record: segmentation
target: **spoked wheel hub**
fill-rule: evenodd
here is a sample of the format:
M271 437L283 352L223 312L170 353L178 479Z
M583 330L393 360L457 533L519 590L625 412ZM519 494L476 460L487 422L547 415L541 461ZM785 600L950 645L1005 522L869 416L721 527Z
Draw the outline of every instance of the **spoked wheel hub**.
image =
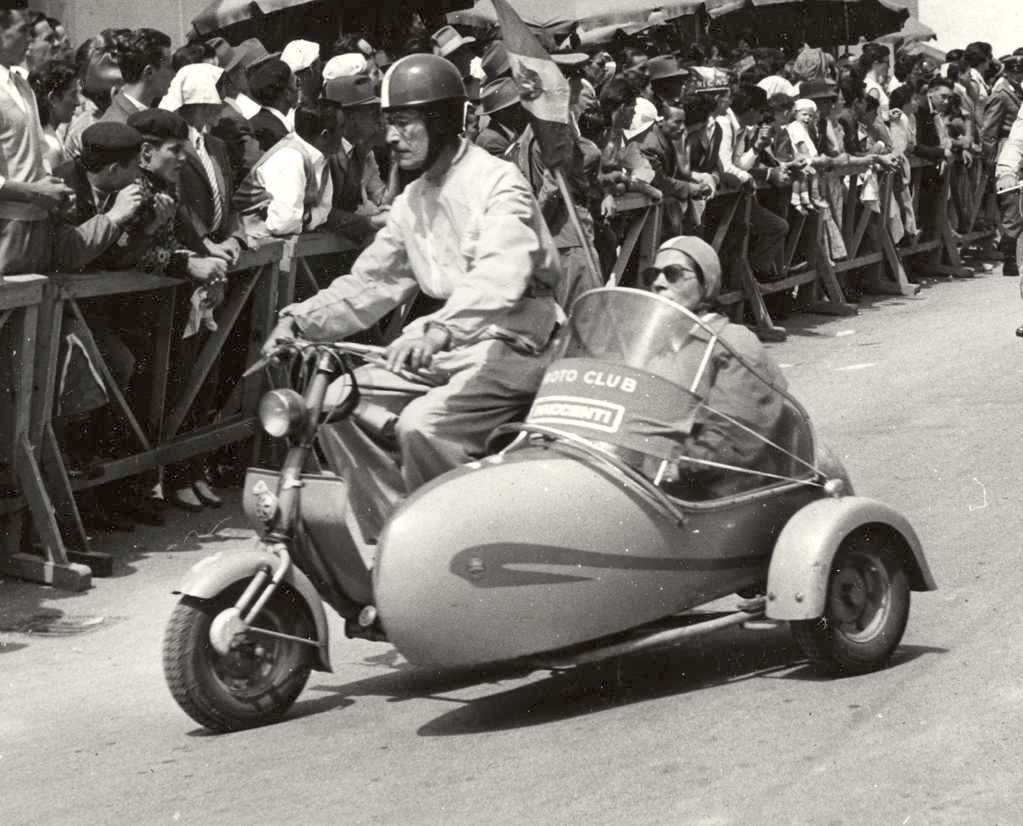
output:
M876 626L884 623L885 614L890 608L891 580L885 567L874 559L861 555L851 556L834 576L829 589L829 607L832 619L850 639L869 639L876 631Z

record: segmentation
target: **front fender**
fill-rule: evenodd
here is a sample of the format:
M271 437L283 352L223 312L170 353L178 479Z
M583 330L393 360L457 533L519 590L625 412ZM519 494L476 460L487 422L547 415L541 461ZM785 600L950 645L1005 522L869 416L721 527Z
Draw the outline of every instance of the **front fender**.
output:
M211 599L239 581L251 579L259 569L269 566L273 571L279 566L280 560L276 555L260 548L250 548L242 550L220 551L199 561L188 571L182 584L173 593L201 599ZM322 671L332 672L329 651L329 630L321 598L309 578L292 563L283 581L300 594L307 604L315 625L318 643L314 669Z
M791 621L813 619L824 615L828 584L834 558L843 541L856 530L878 531L888 533L903 555L911 588L918 591L936 590L937 586L924 556L920 541L908 520L888 505L865 497L849 496L817 500L800 509L786 524L776 542L768 572L768 592L766 614L771 619Z

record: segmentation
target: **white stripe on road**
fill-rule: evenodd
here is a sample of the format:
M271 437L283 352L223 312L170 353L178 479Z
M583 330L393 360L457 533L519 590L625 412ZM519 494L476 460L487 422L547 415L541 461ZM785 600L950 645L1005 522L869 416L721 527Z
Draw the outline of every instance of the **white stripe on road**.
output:
M854 371L861 370L877 366L877 363L870 362L872 363L862 363L850 365L838 368L836 368L836 371Z

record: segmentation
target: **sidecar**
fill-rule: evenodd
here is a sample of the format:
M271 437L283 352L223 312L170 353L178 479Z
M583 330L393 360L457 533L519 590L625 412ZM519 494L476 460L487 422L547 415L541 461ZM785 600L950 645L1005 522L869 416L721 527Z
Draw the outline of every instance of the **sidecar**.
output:
M542 665L567 665L682 641L699 633L756 619L790 623L796 639L813 663L825 670L866 671L883 666L902 638L909 612L910 592L937 588L914 530L903 516L883 502L856 496L842 464L816 441L808 416L751 348L741 346L743 330L711 317L698 317L666 299L634 289L593 290L578 300L532 408L510 446L488 458L447 474L416 492L392 517L381 536L373 576L374 603L389 640L412 662L444 667L522 660ZM690 610L737 592L750 597L736 613L695 624ZM738 388L739 405L723 406L725 384Z

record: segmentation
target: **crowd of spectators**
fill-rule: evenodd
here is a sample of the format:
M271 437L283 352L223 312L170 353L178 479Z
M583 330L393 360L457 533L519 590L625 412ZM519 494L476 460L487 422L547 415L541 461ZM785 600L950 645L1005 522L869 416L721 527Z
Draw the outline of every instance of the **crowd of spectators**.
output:
M855 177L863 200L879 211L882 194L891 190L890 231L896 243L913 243L927 221L925 206L941 196L940 169L930 166L913 198L910 165L914 158L967 168L959 211L971 182L988 181L985 213L998 223L1006 274L1014 273L1021 222L1018 201L1010 194L995 208L995 179L1003 190L1018 177L1019 163L998 163L1023 99L1023 50L996 59L987 43L973 43L938 62L923 52L868 42L855 59L807 46L794 51L681 41L673 29L638 34L608 50L582 50L574 33L540 37L569 83L574 156L566 174L570 205L543 159L504 45L493 32L470 36L450 26L415 32L394 52L374 48L362 34L342 37L329 49L301 39L272 54L257 38L232 44L219 37L174 48L169 36L153 29L105 30L73 49L59 21L7 5L0 19L0 274L126 269L178 277L191 286L177 291L169 400L181 393L231 284L230 270L244 250L314 229L328 229L362 245L386 223L390 205L408 182L390 156L380 113L381 80L389 65L400 55L432 50L458 67L470 96L464 136L518 167L530 182L561 255L563 278L556 296L566 309L580 292L601 284L614 263L625 227L618 205L627 192L663 203L664 237L711 234L723 218L721 191L754 191L748 225L750 266L758 282L776 281L807 262L784 258L792 214L819 214L833 261L847 256L840 228L846 188ZM67 325L55 420L72 475L90 475L101 460L124 450L128 435L109 411L108 396L72 322ZM162 476L97 487L81 504L89 527L103 530L162 520L160 500L190 510L219 506L205 460L165 468ZM145 313L118 300L82 306L92 334L129 400L148 356ZM245 343L231 339L185 424L201 426L239 378ZM883 175L895 181L890 190L878 184Z

